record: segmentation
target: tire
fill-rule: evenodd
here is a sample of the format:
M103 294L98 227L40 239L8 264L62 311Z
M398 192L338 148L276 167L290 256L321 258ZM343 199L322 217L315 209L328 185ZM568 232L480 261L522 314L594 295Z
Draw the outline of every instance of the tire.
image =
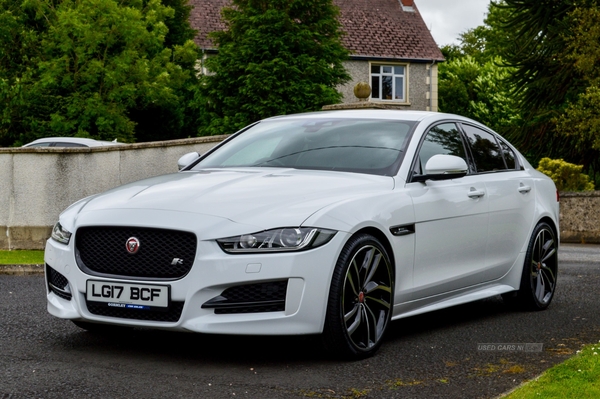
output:
M336 356L348 359L359 359L372 356L380 346L390 321L393 307L394 283L393 268L388 254L383 245L373 236L366 234L359 234L351 238L344 247L337 261L333 275L329 295L323 334L323 339L326 349Z
M549 306L553 298L556 287L558 268L558 243L553 229L547 223L543 222L538 224L534 230L530 240L526 254L520 286L519 290L515 292L504 294L503 299L512 306L527 310L544 310Z

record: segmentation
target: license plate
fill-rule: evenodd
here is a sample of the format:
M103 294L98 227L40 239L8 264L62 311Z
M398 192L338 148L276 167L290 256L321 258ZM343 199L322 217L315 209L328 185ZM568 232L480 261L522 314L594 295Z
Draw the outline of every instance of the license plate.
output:
M169 286L152 285L142 284L118 283L103 281L99 281L87 280L87 288L86 297L88 301L105 303L111 307L146 310L153 309L166 309L169 305Z

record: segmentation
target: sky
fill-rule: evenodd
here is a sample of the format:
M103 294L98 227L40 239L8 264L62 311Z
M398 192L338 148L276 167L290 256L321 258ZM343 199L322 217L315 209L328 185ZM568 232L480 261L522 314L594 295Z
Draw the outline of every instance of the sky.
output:
M489 4L489 0L414 0L427 26L439 47L448 44L458 44L458 38L460 34L472 28L482 25Z

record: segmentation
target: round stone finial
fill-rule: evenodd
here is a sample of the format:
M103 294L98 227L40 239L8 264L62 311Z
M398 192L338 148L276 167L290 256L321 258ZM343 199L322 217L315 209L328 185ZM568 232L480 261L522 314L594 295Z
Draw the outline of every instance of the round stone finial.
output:
M355 85L354 90L354 94L359 100L360 101L367 101L367 100L371 93L371 89L370 85L366 82L360 82Z

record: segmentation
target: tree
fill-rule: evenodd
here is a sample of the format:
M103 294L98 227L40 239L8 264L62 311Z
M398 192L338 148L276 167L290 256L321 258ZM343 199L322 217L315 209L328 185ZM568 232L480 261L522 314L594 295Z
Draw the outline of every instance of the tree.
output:
M165 19L165 24L167 27L168 31L165 37L164 47L173 48L177 45L184 45L188 40L193 40L196 34L196 30L192 29L189 22L192 6L188 4L188 0L162 0L163 5L173 10L173 14Z
M205 125L201 130L202 134L231 133L254 121L274 115L316 110L327 104L338 103L342 97L335 87L350 79L342 64L349 54L341 42L340 24L337 18L339 10L328 0L232 0L232 7L223 8L222 15L227 25L227 30L213 33L212 37L219 50L216 56L208 58L206 65L212 73L203 78L200 97L204 107Z
M495 13L490 13L488 20L494 31L503 33L495 36L491 42L506 64L514 68L514 72L509 78L515 90L514 95L519 112L523 118L523 123L507 135L510 140L524 151L530 160L534 162L545 156L568 159L585 165L586 169L592 166L598 154L594 151L580 151L573 139L556 132L556 117L562 113L568 103L585 90L580 75L569 58L566 38L576 22L570 13L577 4L583 4L588 0L504 0L491 6L491 10L499 10Z
M528 114L543 113L561 105L572 89L573 79L573 69L564 66L565 44L563 33L568 31L571 26L569 12L573 7L573 0L503 0L503 2L492 4L492 8L500 11L495 18L490 19L492 26L506 33L497 39L496 46L506 64L515 68L512 80L518 92L522 97L521 105Z
M473 117L470 107L470 102L476 99L477 95L473 84L477 78L481 73L481 66L471 56L462 56L441 64L440 63L438 77L439 82L438 85L439 105L440 111Z
M506 4L501 0L491 0L488 6L488 12L483 25L468 30L459 35L460 45L453 44L443 46L441 49L443 54L447 61L451 61L456 58L461 58L467 56L471 57L480 64L484 64L501 56L503 48L509 40L510 32L505 31L501 25L501 21L507 18L509 14L506 8L501 6Z
M489 22L497 19L507 11L498 7L498 2L492 2L489 7L489 12L484 25L468 30L460 35L460 45L452 45L441 48L447 60L439 66L439 103L441 111L460 114L478 120L504 135L510 133L513 128L521 123L521 118L513 94L513 87L509 79L514 72L514 68L506 67L502 58L497 55L498 43L498 38L504 36L496 28L491 26Z
M500 58L496 58L488 61L483 64L478 63L473 57L468 55L450 61L440 65L439 70L439 101L440 111L454 113L472 118L485 124L503 135L520 122L520 116L515 109L515 102L511 94L511 88L506 79L512 72L511 68L502 67Z
M594 40L597 18L594 11L598 9L598 2L594 0L506 0L497 7L504 9L504 14L494 22L497 27L504 30L505 35L497 40L497 47L508 64L517 69L510 81L515 85L519 108L525 123L509 135L510 140L523 149L526 154L534 162L544 156L566 159L577 164L582 164L587 172L596 178L600 169L600 151L592 146L590 139L582 140L584 135L572 135L575 120L583 121L596 94L593 82L582 68L582 55L592 50L596 43L585 43L585 40ZM593 126L593 124L578 124L581 129L586 130ZM563 115L571 115L566 119Z
M563 114L556 118L559 132L574 137L577 141L579 148L591 147L600 150L600 73L598 66L600 59L600 9L596 7L588 7L584 8L578 7L573 10L570 15L571 19L578 22L577 26L572 29L568 35L564 35L564 39L567 45L568 54L567 61L578 72L586 86L585 91L581 92L573 101L569 102Z
M27 12L19 0L0 0L0 146L9 146L18 139L21 132L21 121L25 118L24 111L28 104L24 96L23 83L20 77L23 73L35 67L35 60L39 55L40 43L39 32L45 28L43 21L35 21L35 13Z
M174 11L157 0L127 0L119 2L112 0L63 0L52 2L41 0L28 0L16 9L14 0L0 0L0 20L8 18L12 23L9 33L0 35L0 48L15 47L16 55L2 59L0 78L0 107L3 111L0 123L0 143L6 145L23 143L39 137L54 135L76 136L126 141L154 138L159 131L162 138L180 137L185 123L185 97L188 86L195 78L193 66L198 54L194 43L185 39L186 31L171 40L184 43L169 48L164 45L168 30L166 22L173 19ZM22 39L13 44L9 43L12 37ZM11 19L11 13L16 10L17 14Z
M562 158L580 165L600 184L600 140L596 139L600 133L600 76L597 66L600 56L600 14L597 0L491 0L485 24L462 34L460 46L448 46L442 50L450 62L440 65L440 108L445 111L463 113L488 124L505 136L522 151L533 165L543 157Z

